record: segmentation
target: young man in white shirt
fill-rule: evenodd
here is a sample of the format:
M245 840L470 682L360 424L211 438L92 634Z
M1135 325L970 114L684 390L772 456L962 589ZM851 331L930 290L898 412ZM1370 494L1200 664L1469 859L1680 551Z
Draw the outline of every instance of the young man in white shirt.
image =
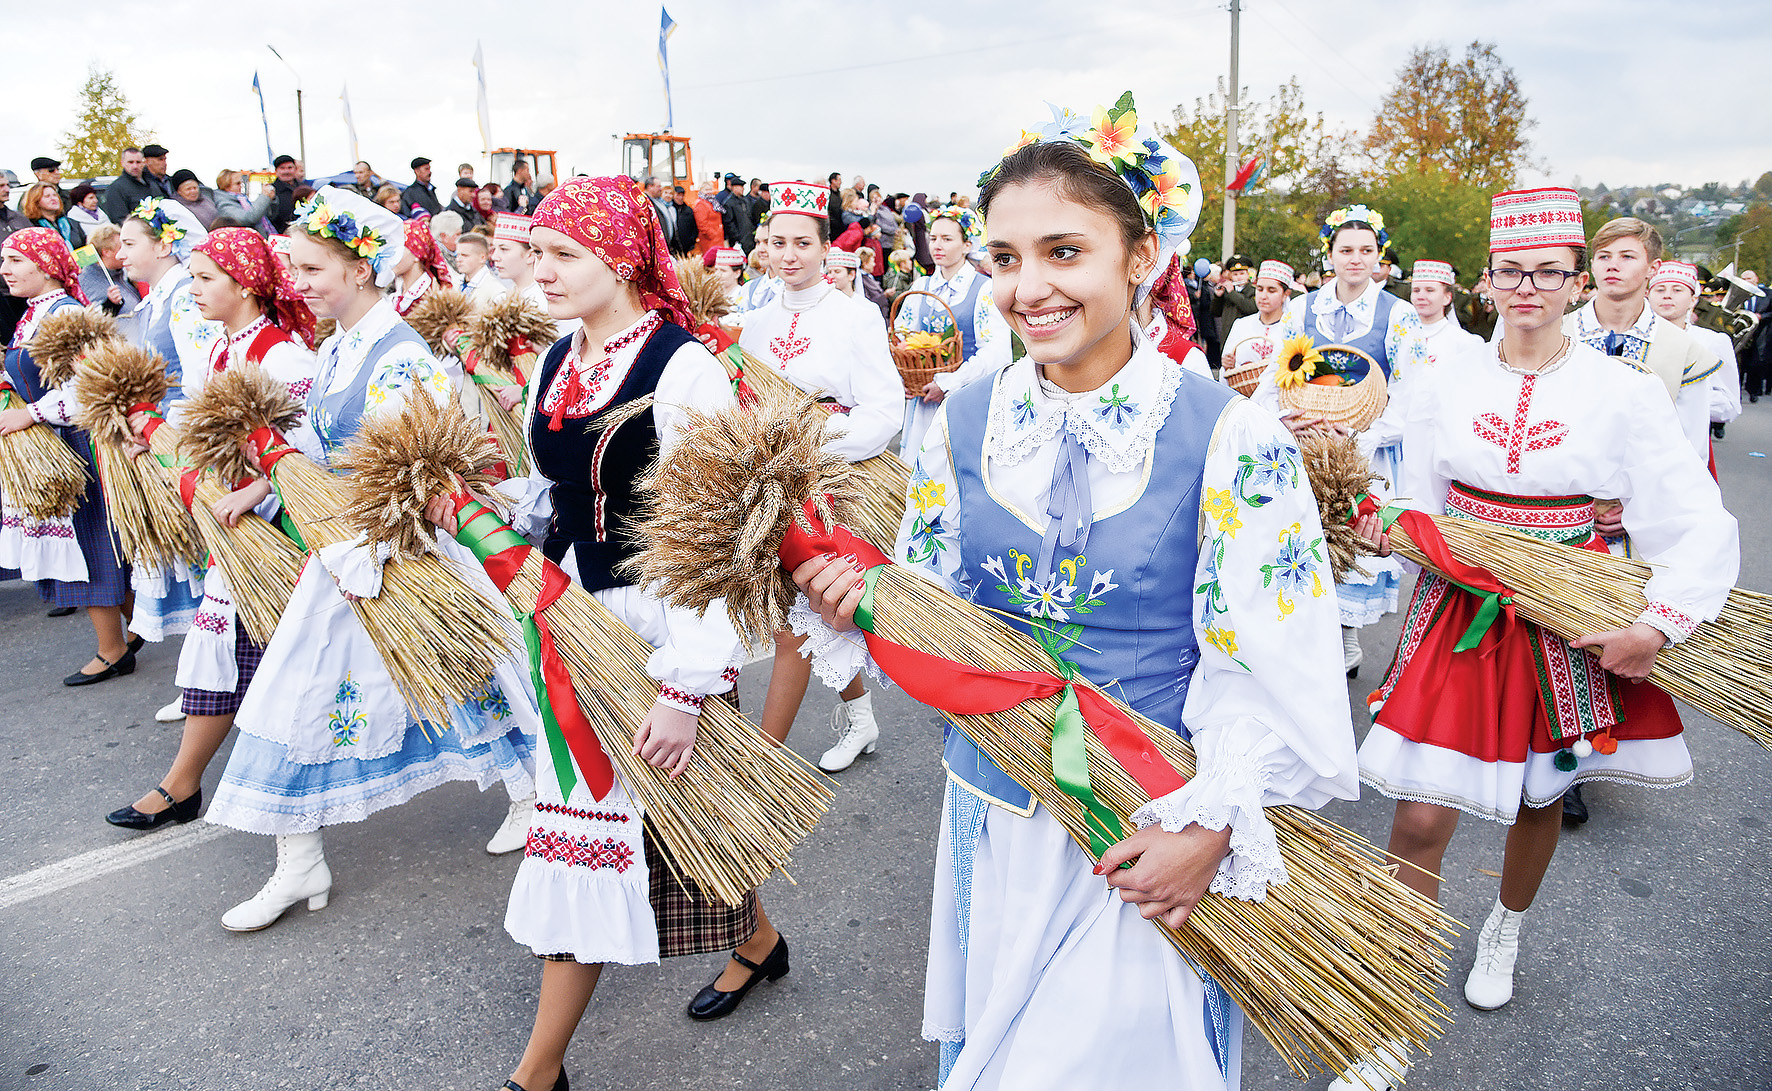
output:
M457 269L463 281L462 290L474 303L492 302L505 294L506 288L499 280L489 261L490 240L484 235L476 232L466 232L458 239L456 253Z

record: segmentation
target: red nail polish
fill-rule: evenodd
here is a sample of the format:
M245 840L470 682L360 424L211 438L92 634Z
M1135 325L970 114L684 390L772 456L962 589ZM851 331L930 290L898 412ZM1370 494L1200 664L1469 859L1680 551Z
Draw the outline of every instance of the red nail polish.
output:
M1099 876L1105 874L1105 866L1098 862L1093 869L1094 874Z

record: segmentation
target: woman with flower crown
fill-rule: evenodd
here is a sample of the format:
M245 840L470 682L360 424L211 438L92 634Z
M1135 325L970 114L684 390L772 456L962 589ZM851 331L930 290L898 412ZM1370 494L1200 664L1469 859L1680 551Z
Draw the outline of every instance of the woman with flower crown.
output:
M843 294L824 279L824 261L830 249L829 188L817 183L781 182L770 186L771 207L760 248L768 248L770 268L780 280L782 291L745 316L739 343L744 351L803 390L824 394L834 414L827 449L855 463L881 454L902 425L903 385L891 360L880 310L862 297ZM863 680L853 672L840 676L821 672L820 676L842 699L831 715L838 741L820 757L819 766L832 773L846 769L862 754L874 751L880 734ZM800 642L790 634L777 634L777 649L761 719L764 732L785 743L808 686L813 668L799 653Z
M1389 237L1381 214L1361 204L1333 211L1320 232L1334 276L1328 284L1288 303L1279 337L1283 339L1305 335L1315 346L1350 345L1378 364L1387 382L1388 404L1381 416L1357 437L1360 449L1383 479L1382 491L1394 496L1403 476L1402 428L1414 373L1430 362L1421 321L1407 301L1389 293L1372 277ZM1335 585L1341 615L1344 669L1351 678L1363 660L1358 631L1397 609L1402 569L1393 558L1363 560L1367 573L1351 572ZM1280 369L1270 366L1251 398L1277 412ZM1281 415L1295 435L1326 427L1322 421L1292 411ZM1357 380L1365 375L1363 362L1349 369L1348 378Z
M446 782L465 779L485 788L501 780L513 802L487 851L508 852L522 847L534 798L532 749L540 723L527 673L508 660L471 704L454 706L448 725L423 724L413 719L345 595L372 599L380 591L382 556L348 541L312 555L235 716L239 732L207 820L277 839L277 867L261 891L223 915L223 926L235 931L262 930L298 901L318 910L327 904L332 876L323 854L321 827L360 820ZM316 316L336 319L338 330L319 348L315 379L304 400L309 428L287 437L307 456L326 467L370 416L400 413L408 398L427 395L443 403L454 392L439 363L384 295L404 247L402 221L362 197L326 186L301 209L290 229L289 254L296 289ZM461 562L457 571L482 573L470 553L442 539L438 549ZM481 589L496 598L490 580Z
M1256 900L1287 875L1264 807L1321 804L1358 794L1345 686L1334 662L1336 621L1321 527L1296 445L1274 414L1171 362L1140 330L1134 310L1193 226L1201 205L1194 165L1158 139L1139 139L1131 94L1087 120L1067 111L1023 137L980 182L996 308L1029 354L946 396L920 449L895 557L981 605L1015 618L1044 648L1151 719L1192 739L1197 777L1134 815L1139 830L1104 849L1098 865L1048 812L957 729L948 731L923 1034L940 1042L942 1088L1234 1088L1239 1082L1242 1015L1220 986L1184 961L1148 921L1158 917L1178 928L1206 892ZM869 665L850 629L862 588L861 570L846 558L816 558L793 573L807 597L792 613L822 661L845 672Z
M930 292L947 304L946 309L927 296L913 296L901 306L894 326L902 332L921 331L940 333L949 325L950 311L962 341L962 363L955 371L936 375L919 397L906 398L899 453L906 461L914 457L945 394L992 372L1010 359L1010 341L991 296L991 278L977 271L967 257L983 236L983 219L975 210L952 204L929 216L928 237L936 271L916 279L908 290Z

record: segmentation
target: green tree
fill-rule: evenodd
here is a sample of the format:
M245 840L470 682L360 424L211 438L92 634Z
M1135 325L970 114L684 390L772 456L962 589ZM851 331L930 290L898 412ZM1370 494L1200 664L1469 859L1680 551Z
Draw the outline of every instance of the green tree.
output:
M1772 206L1763 201L1755 201L1741 216L1733 217L1718 229L1713 260L1718 268L1731 261L1738 261L1737 270L1754 269L1764 276L1772 272ZM1735 243L1740 242L1738 259ZM1730 228L1726 234L1722 227Z
M93 66L81 91L74 127L62 137L58 145L66 176L78 178L113 174L118 171L120 152L127 147L141 147L153 139L154 134L131 108L111 71Z
M1398 71L1396 81L1381 104L1363 144L1380 176L1449 172L1461 181L1493 192L1511 187L1523 169L1533 165L1528 156L1528 131L1537 125L1526 113L1528 104L1513 69L1502 61L1493 44L1473 40L1457 62L1444 45L1417 47Z
M1461 282L1468 283L1487 262L1491 189L1464 181L1450 174L1405 172L1380 180L1359 194L1360 198L1383 215L1391 244L1407 269L1418 259L1447 260L1458 270Z
M1772 170L1762 174L1754 184L1752 188L1753 194L1763 198L1772 198Z

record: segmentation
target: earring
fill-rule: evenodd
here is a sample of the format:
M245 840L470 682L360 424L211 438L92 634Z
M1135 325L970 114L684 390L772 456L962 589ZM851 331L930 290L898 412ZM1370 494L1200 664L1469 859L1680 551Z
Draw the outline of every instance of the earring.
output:
M251 298L251 292L243 288L240 293L242 299L246 299Z

